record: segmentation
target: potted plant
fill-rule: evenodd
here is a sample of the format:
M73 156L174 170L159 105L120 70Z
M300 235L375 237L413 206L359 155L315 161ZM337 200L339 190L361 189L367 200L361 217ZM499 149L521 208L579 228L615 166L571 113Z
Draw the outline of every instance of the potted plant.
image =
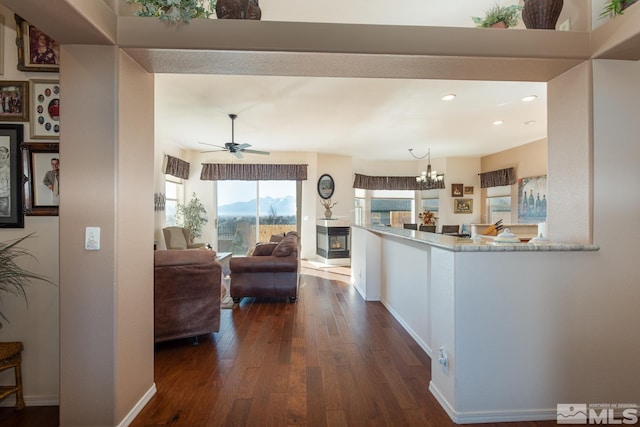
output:
M135 13L136 16L151 17L158 17L160 20L172 23L182 22L187 23L193 18L208 18L215 12L216 4L216 0L125 0L129 4L136 4L141 6L141 9Z
M473 20L477 27L508 28L517 25L520 12L524 7L521 5L517 5L503 6L498 3L496 3L493 7L488 10L484 18L478 17L472 17Z
M50 280L43 276L31 272L21 267L16 263L16 259L24 256L33 257L29 252L19 246L20 243L33 235L33 233L21 238L0 242L0 299L3 293L20 296L27 300L25 290L25 286L34 280L42 281L53 284ZM6 316L0 311L0 328L2 328L3 322L9 322Z
M609 16L614 17L618 15L622 15L624 10L631 5L639 0L609 0L604 6L601 16Z
M200 237L203 227L208 221L208 220L204 206L197 197L195 193L192 193L192 198L186 205L178 204L176 212L176 219L179 225L190 230L191 234L191 244L196 238Z

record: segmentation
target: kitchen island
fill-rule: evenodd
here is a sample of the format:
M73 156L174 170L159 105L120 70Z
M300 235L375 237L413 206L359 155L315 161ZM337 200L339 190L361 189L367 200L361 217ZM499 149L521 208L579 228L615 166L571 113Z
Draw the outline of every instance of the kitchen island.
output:
M594 271L599 252L596 245L564 243L533 244L527 243L495 244L487 239L478 241L410 230L375 226L370 227L352 226L352 283L365 300L382 302L432 359L431 391L455 422L466 423L556 419L556 403L598 401L599 389L589 380L596 366L602 365L598 356L589 351L591 340L576 341L576 337L585 336L584 327L593 321L592 303L597 302L603 293L602 275ZM619 396L634 399L623 392Z

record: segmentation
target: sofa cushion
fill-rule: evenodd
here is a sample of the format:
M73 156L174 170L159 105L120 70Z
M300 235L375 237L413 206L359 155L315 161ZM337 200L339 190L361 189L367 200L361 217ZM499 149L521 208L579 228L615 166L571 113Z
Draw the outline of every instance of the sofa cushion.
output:
M252 256L270 256L277 245L277 243L258 243L255 247L252 253Z
M212 263L216 258L216 252L212 250L158 250L154 252L154 264L156 267L179 266L183 265L206 264Z
M272 255L278 257L284 257L292 255L297 249L297 245L298 241L297 236L291 235L292 236L287 236L280 241L273 250Z
M278 242L282 241L285 236L284 232L283 234L278 234L272 235L269 241L271 243L275 242L276 243L280 243Z

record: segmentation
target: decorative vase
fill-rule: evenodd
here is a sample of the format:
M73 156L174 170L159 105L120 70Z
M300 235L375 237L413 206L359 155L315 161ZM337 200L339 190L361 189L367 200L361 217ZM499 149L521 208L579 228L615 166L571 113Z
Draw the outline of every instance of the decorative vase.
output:
M325 210L325 219L330 220L332 216L332 212L331 209L327 208Z
M525 0L524 7L522 14L522 18L525 24L528 29L548 29L555 30L557 21L563 8L563 0Z
M216 15L218 19L236 19L261 20L261 10L258 4L258 0L218 0L216 4Z

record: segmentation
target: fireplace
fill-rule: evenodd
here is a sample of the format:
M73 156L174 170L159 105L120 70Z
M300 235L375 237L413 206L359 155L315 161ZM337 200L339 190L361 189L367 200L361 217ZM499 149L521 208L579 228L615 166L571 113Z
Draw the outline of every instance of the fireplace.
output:
M345 221L339 220L318 220L316 224L316 253L321 262L332 265L350 265L350 226Z

